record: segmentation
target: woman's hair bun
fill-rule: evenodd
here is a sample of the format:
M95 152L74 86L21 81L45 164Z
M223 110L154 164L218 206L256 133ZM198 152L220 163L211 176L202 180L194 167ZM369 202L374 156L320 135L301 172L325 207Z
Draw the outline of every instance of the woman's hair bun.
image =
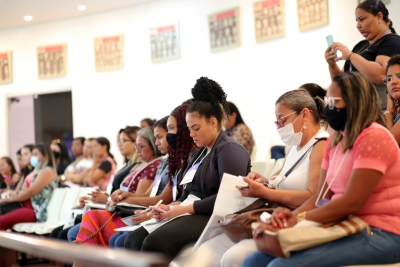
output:
M206 77L202 77L197 80L197 81L195 85L191 90L194 101L204 101L208 102L217 103L224 105L226 104L227 95L219 84L213 80L209 79Z

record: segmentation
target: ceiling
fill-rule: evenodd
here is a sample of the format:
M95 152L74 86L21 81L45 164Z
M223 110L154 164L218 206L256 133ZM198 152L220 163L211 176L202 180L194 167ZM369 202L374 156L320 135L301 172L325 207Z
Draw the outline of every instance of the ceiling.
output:
M74 17L97 13L139 4L146 2L155 1L153 0L0 0L0 29L4 29L41 23L64 19ZM23 17L28 15L33 16L33 18L30 22L26 22ZM80 11L76 8L80 5L86 5L86 10Z

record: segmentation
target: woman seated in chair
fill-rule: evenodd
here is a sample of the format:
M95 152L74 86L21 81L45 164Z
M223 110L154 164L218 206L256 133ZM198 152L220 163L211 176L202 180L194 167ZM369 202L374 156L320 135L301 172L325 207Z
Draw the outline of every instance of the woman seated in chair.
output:
M241 190L243 196L266 199L267 201L281 203L289 207L294 208L298 207L304 203L307 199L315 194L317 189L321 165L325 148L326 139L329 135L325 130L320 127L321 123L325 124L324 105L323 101L318 97L312 98L310 94L303 90L292 90L279 97L275 105L275 114L277 118L276 124L278 133L285 144L291 147L281 170L268 179L253 171L243 180L249 184L249 188ZM213 266L240 266L246 257L257 250L252 239L246 239L236 244L231 241L224 233L213 238L206 242L200 247L200 251L204 249L213 252ZM263 183L269 183L269 188L264 186ZM289 174L288 171L294 166L294 168Z
M27 177L25 181L23 189L20 193L4 199L0 199L0 205L15 205L15 209L5 214L0 216L0 230L6 230L15 224L25 222L44 222L47 218L47 206L50 200L53 191L57 186L57 175L55 167L55 160L52 152L47 144L38 144L33 147L32 154L30 158L31 164L35 169L35 173L30 182Z
M93 165L91 169L86 171L83 178L82 184L90 186L98 186L101 191L105 191L112 175L113 175L116 169L116 165L113 156L110 151L110 143L108 139L104 137L100 137L93 140L93 155L94 161Z
M229 113L228 120L225 121L226 134L243 146L248 152L250 156L251 155L253 148L255 144L252 133L249 127L245 123L236 105L228 101L227 104L229 109Z
M142 129L138 132L135 145L138 157L139 157L142 163L135 166L131 173L124 179L119 188L124 191L128 191L135 194L135 196L141 197L150 196L151 186L156 176L157 169L161 162L161 153L155 144L155 139L152 127L148 127ZM80 242L84 240L94 233L112 216L110 212L102 210L92 210L85 213L83 216L76 242ZM89 239L84 244L94 244L108 246L108 238L115 234L114 228L125 226L118 216L112 219L104 229L91 239Z
M386 120L388 129L389 129L395 138L398 144L400 145L400 124L396 122L400 120L400 85L400 55L394 55L388 62L386 72L386 76L384 80L387 87L387 107L384 113Z
M6 185L6 188L1 188L3 189L10 190L14 190L20 178L20 176L17 172L15 168L14 164L11 158L7 157L4 157L0 158L0 173L4 180L4 184Z
M398 144L386 127L386 121L381 111L379 98L374 85L366 76L358 72L346 72L335 76L327 91L327 97L325 113L329 124L336 132L329 137L322 164L319 186L319 192L310 198L302 205L294 211L283 208L277 208L272 215L269 225L262 223L257 230L262 232L267 229L271 231L276 231L285 227L292 227L303 221L309 221L319 224L336 223L351 215L357 216L371 226L372 236L365 230L340 239L307 249L292 253L289 258L276 258L270 255L259 252L252 254L244 261L243 266L247 267L264 266L337 266L360 265L393 264L400 261L398 254L400 247L400 181L398 177L400 170L400 157Z

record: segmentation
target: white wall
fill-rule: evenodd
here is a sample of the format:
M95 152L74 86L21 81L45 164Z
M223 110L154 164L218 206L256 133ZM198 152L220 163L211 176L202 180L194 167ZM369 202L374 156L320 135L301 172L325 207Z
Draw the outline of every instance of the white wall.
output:
M146 117L160 118L169 114L172 109L191 96L190 91L199 76L207 76L219 82L227 93L230 100L237 104L246 122L252 128L259 150L258 159L263 159L271 140L278 140L274 123L274 101L284 92L307 82L316 82L326 88L330 83L328 70L323 56L326 45L325 35L332 34L335 40L344 43L350 48L363 38L356 29L354 11L359 0L329 0L330 24L303 32L298 31L295 0L286 0L286 37L258 44L255 42L252 6L253 1L245 0L164 0L94 15L44 24L17 28L0 31L0 51L12 50L14 59L14 80L12 84L0 86L0 110L6 111L5 95L43 91L50 91L61 88L72 88L73 99L74 135L95 136L103 135L114 141L117 130L127 124L138 124L141 118ZM240 6L242 34L242 47L214 54L210 52L207 19L208 14L236 6ZM150 63L149 28L166 25L179 21L181 32L181 59L156 65ZM94 66L93 38L120 33L125 34L125 66L123 70L118 71L95 73ZM68 77L48 80L37 80L36 46L67 42L68 56ZM400 18L393 15L400 9L400 1L392 0L388 7L395 27L400 25ZM0 131L0 156L8 153L8 131ZM0 112L0 127L5 130L8 126L7 112ZM112 151L117 154L115 144Z

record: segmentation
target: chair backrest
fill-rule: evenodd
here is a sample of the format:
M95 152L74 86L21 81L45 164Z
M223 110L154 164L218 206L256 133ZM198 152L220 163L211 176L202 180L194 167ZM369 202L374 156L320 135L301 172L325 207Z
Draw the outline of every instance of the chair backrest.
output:
M258 149L256 145L254 145L252 149L252 151L250 157L250 158L253 163L256 159Z
M272 170L271 176L272 175L281 169L283 165L285 159L283 158L279 158L281 159L276 160L276 162Z
M272 171L274 167L276 160L274 159L270 159L272 158L269 159L265 162L267 162L267 168L265 172L265 177L268 178L272 175Z
M65 221L67 216L70 211L75 205L76 202L79 201L80 188L70 188L67 191L61 206L60 211L59 221L62 222L64 222Z
M69 188L56 188L53 192L51 198L47 207L47 218L46 223L57 223L60 216L61 207L64 200L64 198Z
M254 171L262 175L263 176L268 178L267 175L268 163L266 162L252 162L252 167L251 171Z

